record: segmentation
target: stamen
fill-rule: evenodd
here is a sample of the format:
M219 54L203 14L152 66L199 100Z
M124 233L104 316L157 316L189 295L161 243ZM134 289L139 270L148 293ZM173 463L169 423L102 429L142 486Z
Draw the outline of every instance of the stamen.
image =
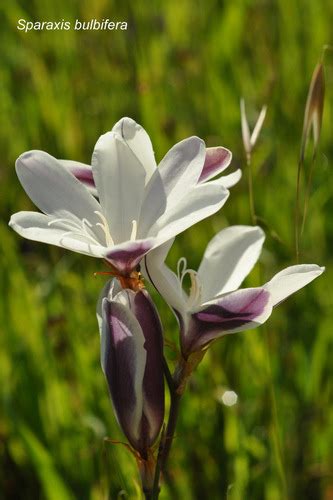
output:
M130 237L130 241L134 241L136 240L137 232L137 222L136 220L132 220L132 229Z
M91 240L93 244L98 245L99 245L99 243L95 238L88 234L89 233L84 234L80 231L68 231L63 234L62 234L61 238L63 238L70 235L75 235L87 238Z
M189 294L188 306L191 307L195 304L199 303L200 302L201 292L202 287L198 278L197 273L198 272L193 271L189 271L190 278L191 282L190 295Z
M87 238L93 239L96 244L99 245L99 243L97 239L93 236L92 235L90 230L89 232L89 228L91 228L94 226L85 218L83 218L81 224L84 236L89 237Z
M48 222L48 226L50 226L53 224L60 222L66 225L70 228L71 227L77 229L81 228L80 227L80 225L75 221L63 218L57 218L59 219L54 219Z
M100 226L103 231L105 235L106 241L106 245L109 246L114 246L114 242L111 235L108 223L106 218L102 213L98 211L94 211L95 214L100 218L102 222L100 223L101 222L96 223L96 226Z
M101 245L98 241L87 229L93 227L91 223L85 218L81 220L81 224L74 220L63 218L57 218L59 219L54 219L48 222L48 226L59 222L67 226L68 231L66 231L62 234L62 238L66 237L70 235L79 236L87 238L95 245Z
M94 272L94 277L96 277L98 275L108 275L117 276L117 274L116 273L112 271L108 271L102 272L98 271L100 272Z
M90 229L92 226L92 224L87 220L89 219L83 218L82 221L82 225L84 228L86 224Z

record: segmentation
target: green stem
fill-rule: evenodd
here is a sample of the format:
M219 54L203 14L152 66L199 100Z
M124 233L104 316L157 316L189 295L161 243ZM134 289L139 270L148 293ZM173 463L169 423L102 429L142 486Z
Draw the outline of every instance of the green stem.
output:
M160 442L159 447L156 464L154 479L153 486L153 491L152 489L153 494L152 498L153 500L157 500L159 495L160 489L159 485L161 470L161 465L162 453L164 448L165 442L165 425L164 425L162 430Z
M248 155L247 161L248 173L248 182L249 200L250 212L252 224L255 225L256 223L256 216L254 202L253 182L252 167L251 159Z
M315 148L312 156L312 160L310 165L309 174L306 190L305 198L304 202L303 213L301 228L301 237L302 235L304 230L306 217L307 215L308 208L310 197L310 193L313 175L315 161L316 159L316 150Z
M268 329L266 325L263 325L265 344L266 356L267 370L269 383L269 387L270 397L272 408L272 436L274 453L278 471L280 478L283 494L283 499L288 499L288 487L285 468L284 464L282 446L281 441L281 437L279 431L279 422L275 390L273 382L272 368L271 364L269 343L268 340Z
M299 229L300 209L300 183L301 171L303 167L303 163L304 161L302 155L298 163L297 175L296 190L296 198L295 221L295 243L296 263L299 263L300 253Z
M164 440L164 444L163 448L161 452L161 458L160 463L162 472L165 468L171 448L173 440L177 422L179 411L179 406L181 398L181 394L177 394L177 387L171 374L169 368L165 359L164 360L164 370L166 379L169 387L170 395L170 407L168 421Z
M170 409L168 422L166 430L165 441L165 445L162 453L161 464L161 469L164 470L166 466L173 440L177 422L179 411L181 396L175 392L171 397Z
M273 381L273 376L270 352L269 339L269 334L267 324L262 325L264 340L264 347L266 358L266 368L271 406L272 428L271 426L272 434L273 448L278 471L282 487L284 500L288 499L288 487L283 457L281 438L279 431L279 419L276 399L275 388ZM259 267L259 280L261 284L264 280L262 264L260 262Z

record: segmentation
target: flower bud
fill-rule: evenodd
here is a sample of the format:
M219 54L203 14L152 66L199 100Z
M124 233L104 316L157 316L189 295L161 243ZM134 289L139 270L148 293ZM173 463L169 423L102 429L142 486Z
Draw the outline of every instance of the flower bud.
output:
M161 429L164 416L163 344L161 323L156 309L147 291L143 290L135 292L128 289L121 289L115 280L102 293L98 312L101 336L101 365L107 380L114 409L117 419L130 444L140 455L143 459L147 459L149 449L154 443Z
M313 73L307 97L303 125L302 142L300 156L301 161L304 161L305 152L307 145L311 128L313 132L314 151L316 151L319 142L322 120L324 104L325 90L325 82L323 64L319 63L316 67Z

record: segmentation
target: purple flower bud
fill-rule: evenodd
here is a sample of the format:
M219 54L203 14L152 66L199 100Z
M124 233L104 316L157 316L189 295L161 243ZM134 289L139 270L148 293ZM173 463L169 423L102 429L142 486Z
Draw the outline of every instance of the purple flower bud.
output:
M164 416L163 344L161 323L156 309L146 289L137 292L127 289L121 290L114 280L102 295L100 303L101 357L102 368L107 380L116 416L123 431L133 448L139 452L142 458L146 459L148 450L154 443L161 429Z

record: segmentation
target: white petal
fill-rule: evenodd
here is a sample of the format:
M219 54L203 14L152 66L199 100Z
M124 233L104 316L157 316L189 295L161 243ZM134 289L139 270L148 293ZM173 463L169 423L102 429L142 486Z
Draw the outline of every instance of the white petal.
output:
M236 171L228 175L219 177L219 178L215 180L210 182L221 185L228 189L238 183L241 178L242 174L241 169L237 169Z
M18 234L30 240L51 244L83 254L103 258L105 252L105 248L90 241L82 235L74 235L62 236L69 231L61 222L49 224L55 218L36 212L20 212L13 215L10 220L9 224Z
M133 220L138 221L141 204L144 192L145 176L145 171L141 163L131 150L124 140L117 134L113 132L108 132L100 137L96 144L92 159L92 166L94 178L98 193L100 202L109 224L111 235L115 243L119 243L130 239L133 225Z
M189 190L195 186L201 173L205 158L205 145L203 141L195 136L182 141L171 148L161 162L147 185L140 218L139 229L139 237L144 237L154 223L160 217L167 211L177 205L182 199L188 195Z
M125 117L118 121L115 125L112 130L120 135L125 141L134 154L145 168L146 174L146 178L145 182L146 185L156 168L156 163L152 144L148 134L143 127L130 118Z
M229 292L237 289L256 263L259 257L265 237L263 232L259 227L243 226L231 226L221 231L211 240L206 249L198 271L198 276L203 286L203 295L202 300L205 301L212 299L220 294Z
M57 217L63 217L69 213L74 215L81 219L85 218L90 220L95 211L100 210L100 205L88 191L57 159L42 151L29 151L20 156L16 162L16 168L17 174L21 183L28 195L40 210L49 215L54 215Z
M173 238L171 240L153 250L147 254L143 261L141 268L144 275L151 283L169 305L169 306L177 311L181 314L186 310L186 294L183 292L181 284L176 274L172 272L164 262L167 254L174 240Z
M159 246L154 248L150 253L151 262L155 261L154 262L154 264L158 265L164 263L171 248L175 240L175 238L171 238L171 239L167 241Z
M278 304L289 296L305 286L323 273L326 268L313 264L306 264L300 265L291 266L278 273L268 282L263 287L270 292L274 306Z
M156 234L160 244L172 238L186 229L218 211L224 205L230 193L224 187L208 182L196 186L188 192L186 196L181 199L179 203L166 212L156 223L151 229L149 233L152 235Z
M102 307L104 298L112 298L112 290L114 286L115 283L118 283L116 279L114 278L106 282L101 291L96 305L96 312L97 320L99 328L100 335L102 335L102 314L103 316ZM105 355L105 353L101 348L101 359L104 359ZM110 293L111 291L111 295L110 297ZM119 289L118 292L120 291Z

